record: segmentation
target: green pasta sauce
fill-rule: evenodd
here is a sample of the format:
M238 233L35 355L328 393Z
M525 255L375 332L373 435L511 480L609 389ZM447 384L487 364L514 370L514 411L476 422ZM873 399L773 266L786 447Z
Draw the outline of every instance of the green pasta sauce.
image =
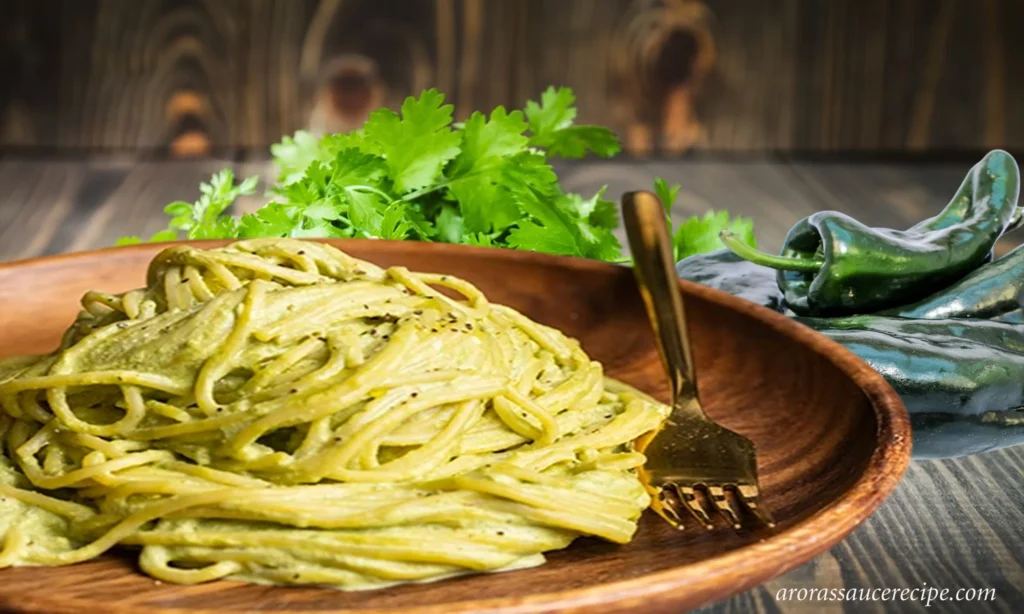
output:
M82 300L84 309L53 354L0 362L0 425L4 454L0 461L0 566L71 564L96 557L114 546L138 548L140 569L160 580L188 584L228 577L259 583L324 585L351 590L538 565L547 550L563 548L581 534L621 543L630 539L649 500L634 471L645 460L630 444L661 424L669 408L605 376L575 341L506 307L491 304L473 285L451 276L379 268L323 244L260 238L208 251L179 245L153 259L145 288L118 295L90 291Z

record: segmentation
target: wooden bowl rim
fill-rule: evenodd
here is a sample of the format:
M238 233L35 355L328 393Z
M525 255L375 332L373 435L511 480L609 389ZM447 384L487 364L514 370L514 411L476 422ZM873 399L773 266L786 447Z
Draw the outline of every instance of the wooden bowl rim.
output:
M835 366L864 392L875 411L877 424L876 447L866 467L851 488L816 513L760 541L696 562L630 579L597 584L581 588L533 594L520 597L484 599L385 610L394 614L445 614L470 611L551 612L606 606L643 609L671 602L687 593L712 591L724 574L734 578L728 594L741 592L799 566L842 540L882 504L895 488L910 462L911 432L909 416L897 393L866 363L838 343L784 315L741 298L681 279L680 288L699 298L753 318L806 347ZM373 240L373 252L402 255L425 251L456 256L524 262L603 274L619 274L624 266L592 260L509 249L407 241ZM32 258L0 263L0 273L15 268L31 268L126 253L154 251L158 244L138 244ZM0 603L37 607L49 605L60 608L96 605L91 601L4 595L0 584ZM229 240L193 240L159 244L161 248L176 245L218 246L234 242ZM317 239L345 250L347 245L367 246L368 239ZM166 613L224 612L170 607L151 610ZM309 610L274 610L281 614L298 614ZM384 612L380 610L337 610L337 612Z

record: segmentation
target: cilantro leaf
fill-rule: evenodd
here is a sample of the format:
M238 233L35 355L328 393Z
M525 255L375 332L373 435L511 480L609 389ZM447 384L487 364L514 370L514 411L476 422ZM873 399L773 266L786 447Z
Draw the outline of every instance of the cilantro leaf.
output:
M200 184L201 197L192 204L182 201L176 201L167 205L164 210L171 218L167 229L156 234L150 241L165 241L177 239L179 231L184 231L188 239L232 238L237 236L237 220L223 214L239 196L252 194L255 190L258 178L254 176L246 179L239 185L235 185L233 170L224 169L212 176L210 182Z
M526 109L531 135L529 144L534 147L546 149L549 156L556 156L568 158L583 158L590 152L602 157L610 157L621 151L621 145L613 132L605 127L588 125L572 125L578 112L574 106L576 99L571 89L550 87L542 93L540 103L531 100L527 102Z
M311 220L318 221L330 221L340 219L341 215L337 208L326 202L318 202L302 209L302 214Z
M439 237L442 241L450 243L459 243L464 241L464 230L465 226L462 218L454 206L447 205L442 207L436 219L436 224Z
M486 247L499 247L500 245L495 242L495 238L493 235L482 233L466 235L463 239L465 244Z
M362 187L370 187L377 186L388 173L383 159L377 156L366 154L355 148L348 148L339 151L334 155L330 168L329 184L337 188L356 189Z
M170 229L164 229L153 234L147 242L168 242L177 240L177 233Z
M272 202L252 214L247 214L242 217L239 224L239 237L244 238L271 237L287 237L296 226L294 218L294 209L280 203Z
M349 193L349 210L348 217L353 228L361 230L367 236L375 237L379 235L381 223L383 219L383 211L384 207L379 196L371 192L357 192Z
M614 133L605 127L586 125L578 125L559 130L543 137L532 137L531 145L547 149L548 154L566 158L577 159L585 157L590 152L602 157L610 157L621 151L621 145Z
M509 246L519 249L563 255L580 256L581 254L576 241L567 227L559 225L549 226L543 226L531 221L521 223L509 233L508 242Z
M525 135L527 124L521 111L506 112L503 106L499 106L492 113L488 121L481 112L474 112L464 124L460 154L454 161L450 175L454 178L487 171L500 166L504 158L525 151L529 140Z
M464 227L467 232L488 232L505 229L523 217L517 205L497 183L491 181L489 177L476 177L453 182L449 189L452 195L459 204L464 222Z
M386 208L380 223L379 232L378 236L383 239L392 239L396 240L405 239L413 227L407 218L401 204L397 203L393 203Z
M482 113L476 112L463 124L461 152L454 160L448 174L451 178L448 187L460 205L465 229L469 232L486 232L508 228L521 216L514 203L498 190L497 184L501 181L502 168L516 155L527 151L528 138L524 134L527 124L521 111L506 112L504 108L498 106L487 121Z
M193 217L193 206L187 202L181 201L176 201L165 206L164 212L172 217L169 223L169 229L186 231L191 227L194 222Z
M753 223L750 218L738 217L730 217L729 212L723 211L709 211L702 216L694 216L687 219L679 225L673 236L674 257L677 261L692 255L710 252L725 248L719 238L720 231L728 230L736 234L747 244L756 248L757 244L753 229Z
M188 239L203 239L234 238L238 236L238 219L228 216L215 218L211 221L196 225L188 232Z
M348 149L356 149L370 154L377 153L373 146L366 141L364 131L361 129L346 133L328 134L322 137L319 142L319 147L321 151L318 159L326 161L332 159L342 151Z
M414 205L408 207L405 212L406 219L412 228L413 238L425 241L434 241L438 234L437 224L426 217L420 205Z
M654 182L654 190L656 195L665 209L669 215L674 204L681 187L680 185L669 186L664 179L657 177Z
M270 149L274 163L278 169L278 181L284 184L290 183L301 177L307 166L312 162L321 159L323 154L318 139L307 131L297 131L293 137L284 136L279 143L271 145Z
M619 226L618 207L614 202L598 198L594 209L589 218L590 223L596 227L613 230Z
M731 218L727 211L709 211L702 216L693 216L686 218L673 232L672 228L671 211L681 190L681 185L669 185L663 178L656 178L654 182L654 192L664 206L672 239L674 258L678 261L693 255L715 251L725 247L719 239L719 233L724 230L730 230L739 235L744 242L756 247L756 241L753 231L752 219L740 217Z
M611 231L617 224L617 219L613 218L615 224L610 228L605 228L593 223L592 218L600 205L603 209L602 214L607 215L607 210L610 205L614 217L616 209L613 203L601 199L606 188L602 188L591 199L584 199L578 194L568 194L558 201L562 208L567 209L574 219L576 228L583 243L583 253L586 257L600 260L617 261L621 255L621 246L618 240Z
M592 259L610 262L616 262L621 260L621 245L618 239L610 230L598 227L589 227L583 224L578 224L585 240L584 256Z
M381 109L372 113L364 127L365 138L375 151L384 158L396 191L403 194L429 185L437 178L445 164L459 153L461 136L451 129L453 105L443 105L444 96L435 90L428 90L418 98L408 97L403 104L401 117L389 109Z
M177 240L177 232L171 229L166 229L154 233L146 242L152 243L157 242L165 242ZM114 245L119 246L139 244L144 243L141 238L135 235L118 238Z
M582 257L615 260L619 254L619 243L612 233L604 229L593 227L580 212L588 210L583 199L575 195L565 195L561 193L553 172L541 155L532 153L518 155L517 164L511 165L506 174L509 178L506 187L512 194L521 210L535 220L521 222L509 233L508 244L516 248Z
M526 103L526 116L528 117L530 130L535 137L545 137L553 133L571 126L577 114L574 104L576 99L571 89L563 87L558 89L551 85L541 95L540 103L531 100Z

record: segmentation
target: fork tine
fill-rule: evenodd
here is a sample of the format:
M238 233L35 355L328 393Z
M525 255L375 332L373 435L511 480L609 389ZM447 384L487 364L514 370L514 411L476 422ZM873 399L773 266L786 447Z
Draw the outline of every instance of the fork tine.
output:
M736 487L736 493L738 497L744 504L747 509L752 513L765 525L770 528L775 527L775 523L768 511L764 507L760 505L759 490L756 486L747 485Z
M741 524L739 515L740 511L735 505L733 501L727 497L725 490L722 486L710 485L707 488L711 501L717 510L727 519L734 529L741 529Z
M684 505L705 528L709 530L713 529L713 525L712 520L708 511L698 497L694 488L689 486L683 486L673 483L672 485L678 495L680 500Z
M668 496L667 488L663 488L659 490L656 500L652 501L652 509L666 520L670 525L679 530L684 530L684 523L678 512L677 508L678 504Z

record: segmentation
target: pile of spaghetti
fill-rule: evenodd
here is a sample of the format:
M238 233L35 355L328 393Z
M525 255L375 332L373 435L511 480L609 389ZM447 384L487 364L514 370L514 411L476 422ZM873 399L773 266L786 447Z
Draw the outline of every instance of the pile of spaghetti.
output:
M258 583L317 584L353 589L538 565L547 550L563 548L581 534L628 542L649 500L634 471L645 459L630 443L660 425L668 408L605 376L575 341L506 307L490 304L474 286L455 277L379 268L324 244L263 238L209 250L178 246L162 251L150 265L147 287L118 295L89 291L82 300L84 309L54 353L0 362L0 426L4 454L0 461L0 566L69 564L90 559L117 545L140 548L141 570L162 581L192 583L230 577Z

